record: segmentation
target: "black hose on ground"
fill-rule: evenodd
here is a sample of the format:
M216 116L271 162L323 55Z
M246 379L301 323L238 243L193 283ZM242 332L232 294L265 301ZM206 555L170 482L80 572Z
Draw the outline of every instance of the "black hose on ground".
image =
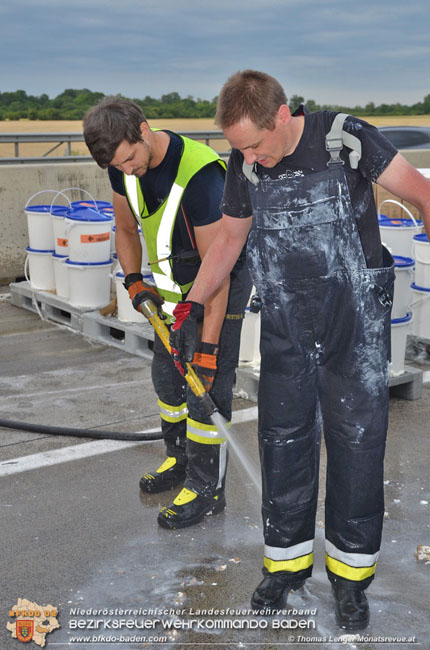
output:
M0 419L0 427L11 429L15 429L37 433L87 438L105 439L129 441L151 441L163 439L161 431L142 433L123 433L90 429L79 429L75 428L59 427L41 424L36 424Z

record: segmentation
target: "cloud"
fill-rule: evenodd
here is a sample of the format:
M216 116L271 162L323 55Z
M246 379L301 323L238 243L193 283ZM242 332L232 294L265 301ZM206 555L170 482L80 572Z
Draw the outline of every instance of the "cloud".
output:
M251 67L265 70L277 77L285 86L288 95L299 94L322 103L360 103L360 98L366 96L366 101L414 103L429 93L425 60L428 56L428 26L422 16L428 16L427 0L416 0L409 4L396 0L363 0L358 5L350 0L265 0L217 0L216 4L193 0L73 0L16 0L0 7L0 90L25 89L28 93L56 95L67 87L84 88L140 98L148 94L157 97L172 91L209 99L217 95L225 79L236 70Z

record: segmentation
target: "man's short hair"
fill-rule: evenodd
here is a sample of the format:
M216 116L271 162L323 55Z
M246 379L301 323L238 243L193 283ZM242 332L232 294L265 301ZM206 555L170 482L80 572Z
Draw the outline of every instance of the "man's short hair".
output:
M223 129L231 126L248 117L259 129L266 129L273 130L277 112L280 106L288 102L283 88L275 78L263 72L248 69L241 72L240 71L231 76L224 85L219 95L215 121Z
M131 101L118 96L106 96L87 112L83 120L84 130L84 138L91 155L101 168L106 168L114 157L116 151L121 142L125 140L131 144L142 140L140 129L141 123L147 121L140 107Z

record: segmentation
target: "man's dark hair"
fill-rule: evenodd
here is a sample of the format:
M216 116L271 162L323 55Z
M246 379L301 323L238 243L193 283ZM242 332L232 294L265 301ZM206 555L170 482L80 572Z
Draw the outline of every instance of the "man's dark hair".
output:
M147 121L140 107L131 101L118 96L106 96L86 113L83 121L85 142L93 158L101 168L106 168L114 157L116 151L121 142L125 140L131 144L142 141L140 129L141 123Z
M273 77L263 72L248 69L241 72L240 71L231 76L224 85L220 93L218 101L215 121L223 129L231 126L246 118L250 119L258 129L274 130L277 112L280 106L288 102L285 93L279 82Z

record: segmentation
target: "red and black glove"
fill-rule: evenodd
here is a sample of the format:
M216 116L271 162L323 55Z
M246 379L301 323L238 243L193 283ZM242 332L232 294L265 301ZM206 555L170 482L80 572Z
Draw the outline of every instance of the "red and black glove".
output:
M203 318L204 310L204 306L199 303L191 301L182 301L177 304L172 314L176 319L171 327L170 338L171 353L175 364L179 371L183 374L187 362L192 362L197 343L198 333L198 321Z
M206 392L210 392L217 370L217 357L219 346L216 344L201 342L195 353L192 361L192 365L198 376L202 382Z
M143 277L141 273L131 273L126 276L124 280L124 286L128 292L133 305L134 309L140 312L140 306L143 301L150 299L154 303L159 311L164 301L162 297L157 291L155 287L143 282Z

